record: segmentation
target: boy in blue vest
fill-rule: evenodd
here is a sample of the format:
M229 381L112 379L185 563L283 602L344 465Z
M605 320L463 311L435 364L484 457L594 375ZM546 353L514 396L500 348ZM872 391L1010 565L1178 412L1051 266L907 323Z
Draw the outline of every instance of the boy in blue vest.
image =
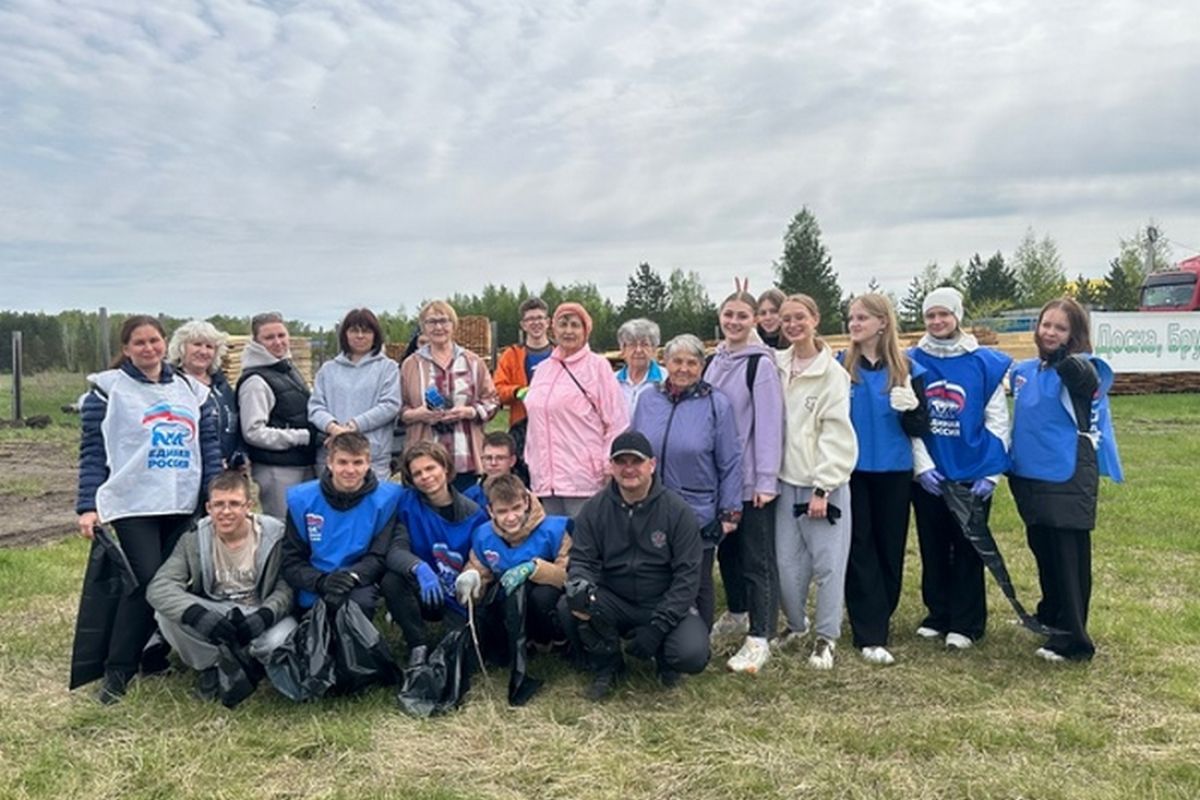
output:
M525 666L527 639L545 645L564 640L556 609L565 581L571 541L572 520L567 517L546 515L539 501L514 474L490 478L485 485L491 521L474 529L468 564L456 580L456 597L464 605L473 600L481 607L478 615L487 639L501 651L506 649L511 668L509 699L515 706L527 702L541 683L527 676ZM495 634L502 630L506 633L507 648Z
M327 440L326 467L320 479L292 487L287 493L287 516L282 558L282 572L285 579L297 592L297 602L302 612L311 608L320 596L330 607L337 607L349 600L358 604L369 617L378 605L378 583L385 570L385 559L396 525L396 510L401 488L393 483L380 483L371 469L369 440L359 432L346 432Z
M464 496L476 502L480 508L487 510L488 500L484 487L487 480L503 475L518 474L514 471L518 461L516 440L509 433L502 431L493 431L485 434L481 450L482 473L478 481L463 492ZM527 487L527 480L522 476L517 475Z

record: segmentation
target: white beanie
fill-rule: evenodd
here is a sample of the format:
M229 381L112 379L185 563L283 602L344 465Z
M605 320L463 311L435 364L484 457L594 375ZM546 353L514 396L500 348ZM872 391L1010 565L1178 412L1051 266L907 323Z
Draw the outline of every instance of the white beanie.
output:
M957 320L961 322L963 317L963 302L961 293L953 287L943 286L928 293L923 300L922 309L923 314L928 313L931 308L938 307L945 308L953 314Z

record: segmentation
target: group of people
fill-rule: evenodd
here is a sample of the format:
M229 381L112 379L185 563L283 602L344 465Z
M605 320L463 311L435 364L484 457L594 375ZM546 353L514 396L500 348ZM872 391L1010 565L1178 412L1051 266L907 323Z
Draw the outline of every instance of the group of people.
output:
M985 636L987 612L983 562L946 499L967 495L985 521L1000 477L1007 474L1039 571L1038 620L1051 634L1035 652L1046 661L1090 660L1095 649L1087 631L1098 476L1121 477L1106 396L1113 373L1091 353L1087 312L1069 297L1045 304L1033 333L1039 356L1016 365L963 330L962 295L945 286L924 299L925 335L904 352L893 307L883 294L857 296L849 306L849 349L836 353L818 336L822 311L809 296L771 290L756 298L741 287L719 306L720 340L713 353L691 333L660 344L660 328L649 319L628 320L618 331L623 367L617 372L588 345L593 321L583 305L527 299L519 308L522 341L502 351L493 375L478 355L454 342L458 316L444 300L422 306L416 348L398 364L383 353L383 329L368 308L349 311L338 330L339 354L320 367L311 390L292 362L287 326L278 313L256 315L236 387L220 371L226 337L206 322L192 321L168 336L156 317L131 316L121 329L121 355L112 369L93 375L83 404L78 511L82 535L111 524L137 582L116 609L99 698L117 702L135 676L165 669L168 647L198 673L197 694L215 698L222 655L267 665L318 602L333 610L352 602L370 618L384 607L405 641L401 670L423 666L436 642L432 623L451 630L473 622L480 640L511 667L510 700L526 701L538 685L526 668L530 652L561 653L591 673L590 698L608 695L626 668L625 656L651 660L665 686L706 668L714 642L732 644L727 669L753 675L776 653L803 646L813 669L831 669L846 615L853 646L869 664L891 665L891 619L899 603L910 508L915 511L926 613L915 634L964 650ZM407 436L398 464L390 458L397 420ZM501 407L508 408L508 432L484 430ZM713 562L720 570L726 609L718 616ZM1014 398L1011 416L1004 386L1008 376ZM252 477L262 513L253 512Z

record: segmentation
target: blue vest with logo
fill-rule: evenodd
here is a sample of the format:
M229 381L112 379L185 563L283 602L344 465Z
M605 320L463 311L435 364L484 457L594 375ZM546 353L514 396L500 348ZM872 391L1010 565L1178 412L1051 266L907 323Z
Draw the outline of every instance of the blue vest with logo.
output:
M296 529L311 548L310 564L323 572L331 572L357 560L366 552L374 536L390 522L396 511L401 488L393 483L380 483L377 490L362 498L358 504L347 510L338 510L330 505L321 490L319 479L300 484L289 489L287 495L288 512ZM297 601L302 608L312 607L317 598L316 594L301 590Z
M492 522L486 523L475 530L472 537L472 548L477 558L498 576L514 566L538 558L552 562L557 558L564 534L571 529L573 522L570 517L556 516L546 516L543 521L523 542L515 546L510 545L496 533Z
M949 479L957 481L971 481L1008 471L1009 461L1003 441L985 428L985 408L1012 363L1011 357L989 348L981 347L971 352L947 358L936 357L918 348L909 350L910 359L920 364L926 371L925 395L930 417L930 431L922 438L938 469Z
M900 425L901 413L891 408L888 385L889 373L887 369L868 370L860 368L857 372L858 381L850 384L850 417L858 442L858 457L855 470L867 472L909 471L913 468L912 448L911 441ZM910 362L910 372L914 378L925 374L925 369L915 362ZM846 353L838 353L839 362L844 363Z
M1020 477L1059 483L1069 480L1075 473L1078 435L1087 435L1096 447L1099 472L1118 482L1123 481L1123 472L1116 446L1107 394L1113 380L1112 369L1102 359L1091 356L1100 378L1100 386L1092 399L1087 433L1080 432L1073 403L1056 369L1040 369L1040 359L1034 358L1018 363L1012 370L1014 410L1011 457L1013 474Z
M480 509L456 523L448 521L413 488L403 488L397 510L400 522L406 526L409 534L411 551L435 571L444 590L446 606L463 614L467 613L455 598L455 581L466 564L474 529L488 520L488 514Z

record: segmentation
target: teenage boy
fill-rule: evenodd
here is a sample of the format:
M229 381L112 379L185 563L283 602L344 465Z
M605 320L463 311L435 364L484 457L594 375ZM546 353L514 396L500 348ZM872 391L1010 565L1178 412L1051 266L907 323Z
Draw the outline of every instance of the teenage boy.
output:
M488 498L484 486L485 482L492 478L513 473L517 464L516 443L514 439L509 433L501 431L492 431L484 436L481 452L482 471L478 481L463 492L466 497L476 502L485 511L488 505ZM518 475L518 478L524 482L524 478Z
M524 341L508 347L499 357L494 378L494 383L500 398L501 405L509 408L509 430L516 444L515 452L521 465L515 469L527 483L528 479L524 469L523 456L527 422L527 416L523 401L536 366L548 357L554 348L549 338L550 316L547 304L538 297L530 297L518 306L519 322Z

